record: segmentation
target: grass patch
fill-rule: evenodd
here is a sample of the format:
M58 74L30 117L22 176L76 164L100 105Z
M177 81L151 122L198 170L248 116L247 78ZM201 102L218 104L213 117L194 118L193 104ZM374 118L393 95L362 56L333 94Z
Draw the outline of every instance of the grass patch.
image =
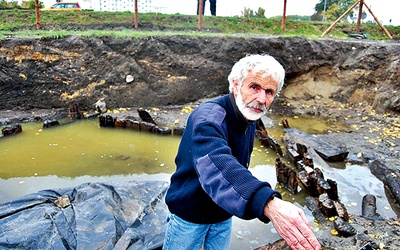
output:
M205 16L203 20L203 29L197 29L198 19L197 15L192 15L149 13L139 13L139 30L134 30L134 14L130 12L70 11L40 11L40 17L41 30L35 30L36 15L34 10L10 9L12 10L0 10L0 40L11 37L20 38L59 38L71 35L92 36L135 37L154 35L184 35L228 36L233 34L254 35L272 35L299 36L315 38L320 37L331 24L326 22L316 22L287 20L284 34L281 33L281 17L265 18L231 17L213 16ZM344 38L351 34L356 34L356 24L338 23L327 36L338 38ZM380 27L375 24L361 24L361 33L369 33L369 39L378 40L385 40L389 39ZM400 26L386 26L387 30L397 39L400 35ZM111 28L125 23L124 30ZM101 31L97 28L92 25L104 25ZM51 31L46 27L53 27ZM68 25L73 27L68 30ZM77 25L82 26L76 29ZM213 33L223 33L218 35Z

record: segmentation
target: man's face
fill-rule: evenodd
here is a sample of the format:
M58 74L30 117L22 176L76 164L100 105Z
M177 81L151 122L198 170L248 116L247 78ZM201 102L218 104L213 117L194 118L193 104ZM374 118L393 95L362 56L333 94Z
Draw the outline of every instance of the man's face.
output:
M262 73L254 73L251 71L249 71L248 75L243 81L241 88L239 82L234 82L234 94L237 106L245 118L249 120L256 120L260 118L267 113L268 108L273 101L278 87L277 83L269 77L265 77Z

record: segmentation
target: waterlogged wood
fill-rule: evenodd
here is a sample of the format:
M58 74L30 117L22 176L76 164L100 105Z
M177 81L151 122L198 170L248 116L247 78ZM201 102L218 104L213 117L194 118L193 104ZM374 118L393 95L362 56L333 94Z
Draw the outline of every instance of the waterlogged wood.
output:
M278 141L270 135L268 133L261 119L259 119L256 124L256 138L260 141L263 146L268 147L275 151L276 152L281 156L283 156L283 152L281 146Z
M275 162L277 180L280 184L291 192L291 193L296 194L298 191L298 182L297 175L295 170L289 166L288 166L278 158L277 158Z
M309 166L312 168L317 167L324 168L328 168L330 167L324 159L310 146L306 146L307 144L299 138L291 135L292 134L286 133L285 133L282 138L285 148L287 149L290 147L296 151L301 155L305 165ZM298 162L294 162L295 165ZM306 154L306 156L303 155Z
M337 213L333 202L328 196L325 192L324 194L321 194L318 199L319 199L319 206L321 211L325 216L326 217L332 217L337 215Z
M330 199L335 200L339 200L338 190L336 181L329 179L327 179L327 182L330 187L329 191L328 189L327 192L327 193Z
M390 192L396 200L396 201L400 201L400 182L398 174L397 174L393 172L389 172L386 176L386 183Z
M281 240L278 240L273 243L269 244L256 248L254 249L257 250L277 250L275 249L284 250L291 250L291 249L283 239L279 239Z
M76 120L74 119L83 119L84 117L84 115L82 111L77 104L72 104L70 105L69 106L69 112L68 117L69 115L70 119Z
M333 200L333 203L338 216L342 218L347 221L349 220L349 215L347 209L344 204L339 201L335 200Z
M334 146L320 139L319 139L312 135L298 129L294 128L285 128L286 133L292 138L296 141L297 140L301 141L303 145L311 147L325 160L331 162L343 161L347 156L349 152Z
M356 234L357 233L356 229L349 224L344 218L337 216L336 216L334 220L334 226L339 235L346 237L352 236Z
M45 120L43 123L43 128L48 128L60 125L59 121L57 120Z
M126 120L120 119L121 118L116 118L115 123L115 127L124 128L126 128Z
M321 224L326 227L328 227L328 222L323 214L319 208L318 204L319 202L314 197L308 196L305 200L308 208L312 213L315 219Z
M376 216L376 209L377 211L376 202L376 198L374 195L370 194L366 194L363 198L362 203L362 216L368 218L372 218Z
M128 118L114 117L109 114L103 114L99 116L99 122L101 127L110 127L125 128L143 132L147 132L162 135L171 135L175 131L177 135L182 135L184 130L180 131L178 130L173 130L169 128L164 127L160 127L154 124L153 120L147 111L142 111L141 110L142 114L141 118L149 120L148 117L153 122L139 121L132 117Z
M308 166L306 166L303 170L298 173L298 178L305 190L308 194L314 197L318 197L320 195L327 192L325 191L330 188L329 187L323 178L322 172L317 170L320 170L318 169L314 169Z
M142 109L137 109L138 113L140 118L145 122L151 123L156 125L156 123L150 114L146 111Z
M129 119L127 119L126 122L126 128L138 131L140 130L140 122L135 120Z
M400 172L398 171L394 172L390 167L385 165L381 160L375 160L368 164L369 169L370 169L372 174L375 176L387 186L391 194L398 204L400 203L400 177L399 179Z
M140 131L145 132L149 132L154 133L156 130L156 125L152 123L146 122L140 122Z
M17 124L10 125L3 128L2 131L2 135L5 136L13 135L19 133L23 132L22 131L22 127L21 125L17 123Z
M99 118L99 122L101 127L115 127L115 124L116 118L115 118L110 115L100 115Z

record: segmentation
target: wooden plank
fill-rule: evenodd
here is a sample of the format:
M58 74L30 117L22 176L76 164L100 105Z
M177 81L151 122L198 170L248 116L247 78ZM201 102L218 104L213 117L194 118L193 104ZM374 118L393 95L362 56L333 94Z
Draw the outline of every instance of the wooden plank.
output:
M342 149L334 146L312 135L298 129L294 128L285 128L286 133L287 133L292 137L300 139L303 142L314 149L324 160L331 162L335 162L342 161L348 156L349 152Z

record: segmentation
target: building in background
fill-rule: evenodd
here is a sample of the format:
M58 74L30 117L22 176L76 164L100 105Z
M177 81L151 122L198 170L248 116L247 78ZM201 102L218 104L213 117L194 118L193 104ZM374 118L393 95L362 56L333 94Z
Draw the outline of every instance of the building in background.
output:
M113 12L122 11L127 11L134 12L134 6L135 0L73 0L79 2L82 9L87 9L97 11L109 11ZM155 12L165 12L166 8L165 3L161 3L164 1L150 0L138 0L138 13ZM45 7L49 7L56 3L56 0L42 0ZM72 1L72 0L61 0L61 2Z

